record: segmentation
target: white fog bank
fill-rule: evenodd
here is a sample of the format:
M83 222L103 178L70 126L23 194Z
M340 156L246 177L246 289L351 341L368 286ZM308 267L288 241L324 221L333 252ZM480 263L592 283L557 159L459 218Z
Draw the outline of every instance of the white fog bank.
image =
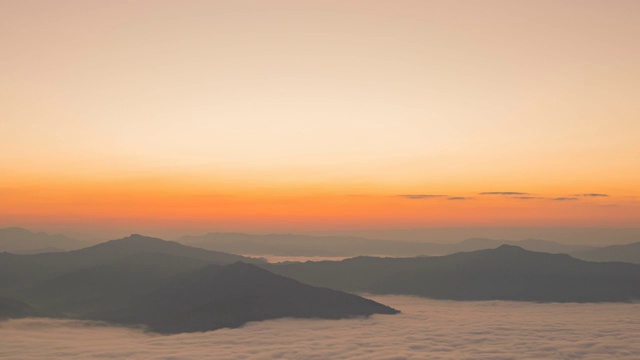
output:
M12 320L0 323L0 359L265 359L599 359L640 359L640 304L540 304L520 302L463 302L441 301L401 296L372 296L375 300L402 310L400 315L384 315L348 320L299 320L287 319L252 323L240 329L226 329L209 332L165 336L148 334L138 330L101 325L96 323L70 320L34 319Z

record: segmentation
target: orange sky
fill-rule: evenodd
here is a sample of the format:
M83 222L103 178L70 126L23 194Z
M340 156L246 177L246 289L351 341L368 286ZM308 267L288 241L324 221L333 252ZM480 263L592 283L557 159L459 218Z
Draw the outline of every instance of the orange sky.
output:
M640 225L640 41L640 3L636 1L183 1L24 1L0 1L0 225L39 228L157 228L264 231L451 226L589 226L632 227ZM526 194L486 195L482 192L517 192ZM447 195L437 197L399 195Z

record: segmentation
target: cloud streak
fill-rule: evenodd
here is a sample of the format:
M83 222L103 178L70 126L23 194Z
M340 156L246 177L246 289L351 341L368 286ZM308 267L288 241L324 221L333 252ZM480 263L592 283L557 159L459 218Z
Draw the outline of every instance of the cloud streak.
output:
M609 197L609 195L608 194L600 193L587 193L583 194L577 194L573 196L591 197Z
M401 195L397 195L397 197L406 198L404 199L419 200L426 199L441 198L446 197L449 195L431 194L403 194Z
M553 198L550 200L559 201L574 201L579 199L575 197L555 197L557 198Z
M543 304L499 301L471 302L442 301L400 296L374 296L375 300L403 310L400 315L384 315L344 320L322 320L282 319L249 324L243 328L164 336L145 333L139 330L105 326L99 323L69 320L35 319L14 320L0 324L0 358L8 360L52 359L202 359L206 358L267 360L272 359L452 359L471 358L475 359L518 358L640 359L640 342L636 341L640 328L640 304Z

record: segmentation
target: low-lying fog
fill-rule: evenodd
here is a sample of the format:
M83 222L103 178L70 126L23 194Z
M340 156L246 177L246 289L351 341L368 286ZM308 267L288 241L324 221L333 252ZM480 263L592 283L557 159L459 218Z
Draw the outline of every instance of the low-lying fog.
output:
M0 323L0 359L11 359L226 359L475 359L640 359L640 304L544 304L496 301L488 302L465 302L441 301L401 296L368 296L373 299L401 310L402 314L343 320L301 320L287 319L253 323L238 329L226 329L209 332L165 336L145 333L139 330L109 326L88 322L67 320L37 319L12 320Z

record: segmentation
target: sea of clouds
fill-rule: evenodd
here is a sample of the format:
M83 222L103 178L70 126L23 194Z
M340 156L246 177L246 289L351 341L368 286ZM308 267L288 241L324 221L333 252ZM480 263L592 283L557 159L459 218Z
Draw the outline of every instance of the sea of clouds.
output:
M203 333L168 335L149 334L138 329L115 327L93 322L36 318L0 322L0 359L280 359L640 359L640 304L542 304L504 301L470 302L441 301L403 296L370 296L375 300L402 310L400 315L385 315L343 320L310 320L282 319L249 324L240 329L225 329Z

